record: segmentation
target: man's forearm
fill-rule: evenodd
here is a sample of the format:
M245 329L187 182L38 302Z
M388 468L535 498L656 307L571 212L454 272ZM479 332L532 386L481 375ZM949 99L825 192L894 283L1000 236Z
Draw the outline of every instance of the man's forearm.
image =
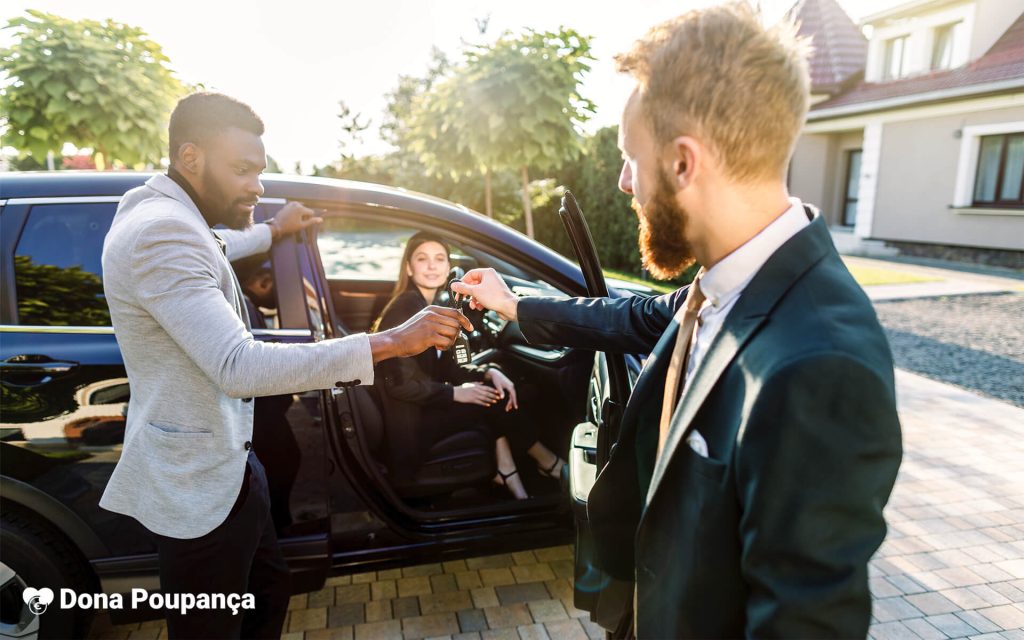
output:
M397 347L397 343L393 336L391 330L368 335L373 363L376 364L382 361L397 357L400 355Z
M653 348L670 322L685 290L662 296L647 298L636 297L612 299L608 298L575 298L566 300L553 298L523 298L517 309L517 315L523 335L533 344L547 344L619 353L647 353Z
M268 251L272 245L273 239L273 232L268 224L256 224L244 230L224 229L218 229L214 232L226 243L225 253L229 261L233 261Z

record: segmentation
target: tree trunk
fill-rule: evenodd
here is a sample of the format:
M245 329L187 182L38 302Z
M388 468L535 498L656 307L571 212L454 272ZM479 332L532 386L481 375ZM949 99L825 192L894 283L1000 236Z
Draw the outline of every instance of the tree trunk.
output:
M489 167L486 167L484 173L485 195L485 213L489 218L493 218L492 191L491 171Z
M527 235L532 239L534 236L534 228L532 214L532 209L529 191L529 185L528 170L525 165L521 167L522 187L522 196Z

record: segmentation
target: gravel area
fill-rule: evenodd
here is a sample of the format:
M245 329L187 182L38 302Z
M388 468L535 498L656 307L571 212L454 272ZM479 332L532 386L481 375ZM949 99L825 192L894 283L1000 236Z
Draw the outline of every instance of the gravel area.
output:
M1024 407L1024 293L1007 293L929 298L876 303L875 307L892 346L896 366Z

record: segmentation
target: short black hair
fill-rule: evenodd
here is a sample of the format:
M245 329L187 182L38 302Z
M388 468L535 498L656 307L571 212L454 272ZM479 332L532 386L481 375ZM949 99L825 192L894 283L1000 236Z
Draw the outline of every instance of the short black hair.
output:
M172 165L182 144L190 142L200 145L214 135L234 127L262 136L264 132L264 123L250 106L229 96L214 92L199 92L188 95L180 100L171 114L169 126L169 158Z

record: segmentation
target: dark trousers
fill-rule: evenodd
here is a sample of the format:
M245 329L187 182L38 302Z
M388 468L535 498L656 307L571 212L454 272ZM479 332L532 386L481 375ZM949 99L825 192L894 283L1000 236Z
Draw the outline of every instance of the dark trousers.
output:
M170 639L251 638L280 638L290 598L290 573L279 547L271 515L268 486L264 468L254 453L250 451L242 487L234 505L224 522L206 535L193 539L177 539L154 534L158 549L161 593L198 593L253 594L255 601L255 610L239 609L237 615L232 615L231 609L217 610L192 609L182 616L181 610L165 611Z

